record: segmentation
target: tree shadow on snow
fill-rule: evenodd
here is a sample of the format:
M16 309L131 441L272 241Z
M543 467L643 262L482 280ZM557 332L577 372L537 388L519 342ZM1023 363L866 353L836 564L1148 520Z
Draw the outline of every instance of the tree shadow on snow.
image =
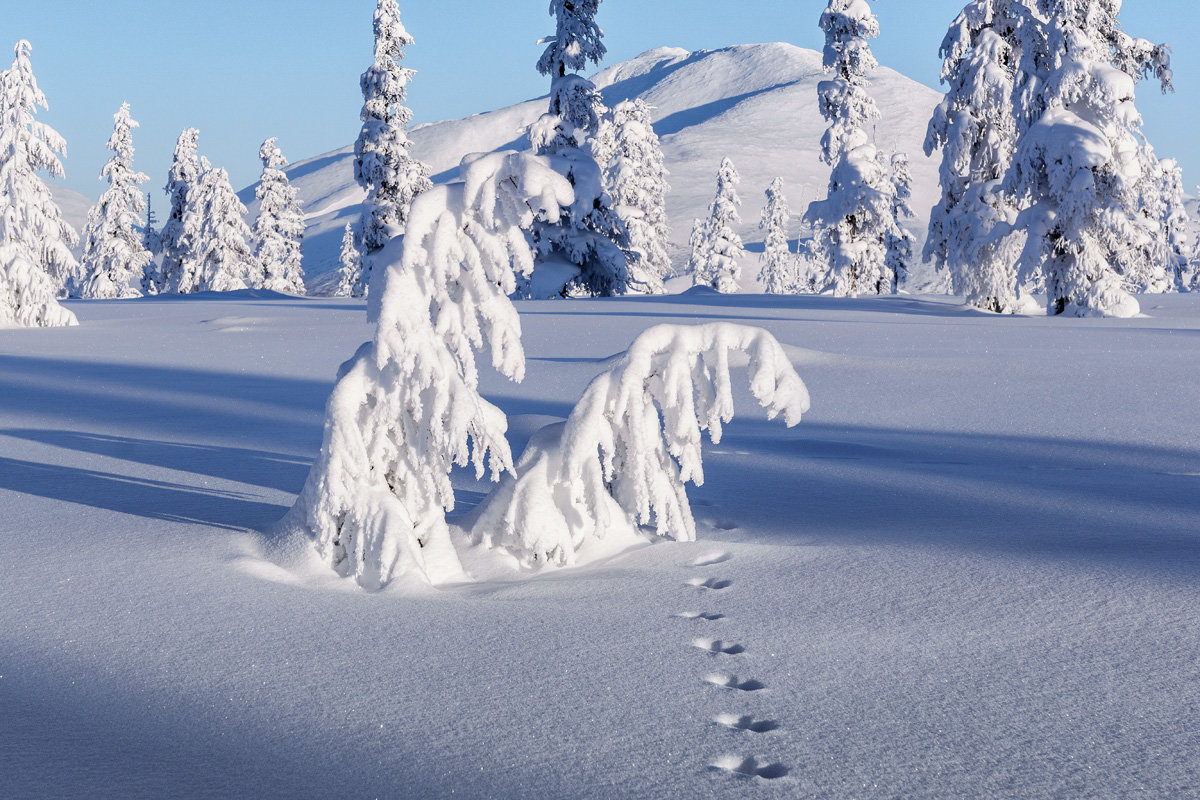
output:
M739 526L755 532L756 538L791 540L799 544L910 545L1058 560L1193 579L1200 578L1200 453L1190 450L1112 442L1054 439L1042 437L882 429L802 423L790 432L764 421L744 421L731 424L721 445L705 445L706 486L688 488L700 517L716 527Z
M309 469L310 459L245 448L161 441L63 430L11 429L0 431L0 435L106 457L283 491L294 492L302 485Z
M202 488L158 480L116 474L72 466L39 463L0 457L0 488L15 492L152 519L174 522L195 523L231 530L251 530L267 526L281 518L287 511L286 507L262 502L245 493Z

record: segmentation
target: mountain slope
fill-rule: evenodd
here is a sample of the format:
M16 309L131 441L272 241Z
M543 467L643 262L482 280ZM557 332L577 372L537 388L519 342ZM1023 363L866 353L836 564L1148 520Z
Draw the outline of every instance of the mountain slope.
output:
M673 227L674 256L682 258L693 218L703 214L714 190L716 169L722 157L729 156L742 174L743 232L748 242L760 242L757 226L763 191L774 176L783 176L793 212L792 236L799 234L799 219L808 203L824 197L829 168L819 161L819 142L826 125L817 108L817 84L823 77L820 53L782 43L744 45L693 53L677 48L659 48L602 71L594 78L608 105L639 96L654 108L654 121L672 177L668 208ZM312 284L336 267L342 227L357 216L364 195L353 180L351 147L292 164L287 173L298 189L309 219L304 266ZM914 178L914 206L919 215L910 225L921 239L937 192L936 163L920 152L927 122L940 94L891 70L880 68L871 87L882 114L876 138L881 147L909 152ZM468 153L527 147L523 130L545 111L546 100L538 99L466 118L416 126L411 132L415 155L429 164L438 181L453 180L462 157ZM746 286L751 287L758 267L748 263ZM253 201L253 186L243 192L243 201Z

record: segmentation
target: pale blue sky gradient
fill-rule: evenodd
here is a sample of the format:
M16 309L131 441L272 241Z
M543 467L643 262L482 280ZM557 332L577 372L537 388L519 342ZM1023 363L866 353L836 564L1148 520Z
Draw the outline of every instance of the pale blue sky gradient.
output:
M13 0L0 15L0 58L7 66L9 47L21 37L34 43L33 66L52 107L40 117L58 129L68 140L67 185L93 198L103 189L97 178L115 110L127 99L142 126L135 137L139 168L150 174L157 208L174 141L182 127L198 127L202 153L229 170L237 189L258 179L258 145L267 136L278 136L285 154L294 161L347 145L357 136L361 101L357 79L371 59L371 19L376 0L207 0L191 3L163 3L158 0ZM546 0L401 0L402 19L416 39L406 63L419 71L409 95L418 122L465 116L545 94L547 83L533 68L541 49L534 43L552 30ZM599 17L612 64L662 44L703 50L750 42L784 41L818 50L824 41L816 23L824 0L604 0ZM1147 134L1160 156L1179 159L1190 192L1200 180L1200 152L1195 131L1200 124L1200 10L1187 0L1129 0L1123 13L1124 28L1132 35L1173 44L1177 93L1163 98L1155 85L1143 83L1138 96ZM872 44L880 62L931 86L938 87L938 45L964 0L882 0L876 4L883 35Z

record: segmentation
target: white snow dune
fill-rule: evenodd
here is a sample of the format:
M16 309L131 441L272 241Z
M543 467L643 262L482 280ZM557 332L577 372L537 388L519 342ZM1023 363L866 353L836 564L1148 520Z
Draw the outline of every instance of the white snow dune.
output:
M700 522L699 543L645 546L588 568L418 592L365 593L319 569L310 573L277 567L269 527L291 504L320 442L324 406L337 365L369 335L361 304L247 293L71 304L81 328L0 332L0 738L0 797L25 798L687 798L1053 798L1193 797L1200 782L1200 533L1200 407L1195 397L1200 296L1142 298L1149 317L1127 320L1007 319L969 312L948 298L784 298L692 292L679 297L520 303L530 368L522 386L485 376L483 391L510 414L515 449L538 425L560 419L607 359L653 323L717 319L767 327L787 348L812 392L813 411L793 430L765 420L745 395L721 445L705 447L706 485L689 490ZM460 478L462 511L478 500L481 486Z
M600 72L595 79L609 106L638 96L652 106L656 132L661 138L672 189L667 200L678 264L694 218L702 216L714 193L716 172L722 158L729 155L742 175L743 236L761 251L757 227L765 189L774 177L782 176L795 219L788 233L795 238L807 203L824 198L830 169L819 161L820 140L826 125L817 108L817 83L824 79L820 53L783 43L738 45L720 50L692 52L676 48L659 48ZM336 270L343 226L358 215L364 195L353 179L353 147L295 163L287 170L308 216L304 264L310 285L319 285L321 276ZM937 196L937 163L923 156L922 147L929 118L941 95L887 68L879 68L871 85L882 115L875 134L879 146L908 152L913 162L915 219L909 225L921 241ZM415 155L428 164L439 182L455 178L460 161L467 153L529 147L523 131L547 109L545 98L462 119L418 125L411 132ZM252 186L240 194L255 214ZM758 268L748 268L746 286L751 288Z

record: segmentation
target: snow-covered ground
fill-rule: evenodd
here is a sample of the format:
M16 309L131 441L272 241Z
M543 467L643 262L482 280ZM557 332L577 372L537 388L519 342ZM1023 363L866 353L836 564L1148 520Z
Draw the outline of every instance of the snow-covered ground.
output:
M652 323L729 320L767 327L785 344L812 393L813 411L792 431L763 419L746 396L721 445L706 447L707 484L691 490L702 541L648 546L584 568L424 591L367 593L325 575L281 569L268 529L289 507L320 442L324 406L337 366L369 335L360 303L246 294L71 304L81 328L0 331L0 564L0 796L7 798L317 798L1086 797L1191 797L1200 785L1200 413L1195 382L1200 360L1200 296L1144 297L1142 319L998 318L964 310L953 299L724 296L696 292L662 298L520 303L530 370L522 386L485 377L484 393L509 412L515 449L539 425L562 417L605 361ZM461 479L462 511L479 500L479 485Z
M717 169L723 157L731 157L742 176L743 234L750 246L761 248L762 235L756 231L766 188L774 177L782 176L794 216L788 233L795 238L800 232L800 218L810 202L825 198L830 168L819 161L820 140L826 126L817 106L817 83L824 79L820 53L784 43L766 43L695 52L669 47L659 48L601 71L594 79L609 106L638 96L653 107L653 118L671 176L667 207L672 223L673 261L684 264L692 219L703 216L715 190ZM287 171L306 211L305 269L310 287L322 286L322 277L336 269L344 225L358 217L364 195L353 178L353 147L295 162ZM871 84L883 118L873 132L880 147L908 152L912 160L915 218L910 227L922 243L937 193L937 160L925 158L922 149L928 121L941 97L937 92L887 68L878 69ZM437 183L455 179L464 154L529 147L524 130L547 110L544 98L469 117L415 126L411 133L414 155L429 165ZM240 192L252 215L256 212L253 186ZM748 288L754 287L755 270L743 281ZM917 268L916 281L923 281L926 274Z

